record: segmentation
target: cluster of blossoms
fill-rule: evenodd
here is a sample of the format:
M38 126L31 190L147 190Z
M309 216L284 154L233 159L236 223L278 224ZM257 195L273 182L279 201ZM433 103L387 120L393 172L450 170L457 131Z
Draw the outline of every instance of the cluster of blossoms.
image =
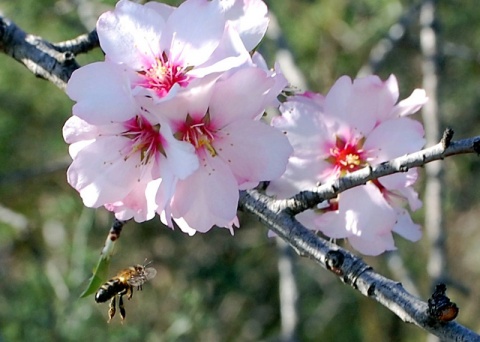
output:
M427 101L425 91L416 89L409 98L397 103L399 92L396 78L392 75L383 83L376 75L353 80L344 76L337 81L326 96L307 92L293 97L281 105L282 116L275 118L272 124L286 133L295 151L291 157L284 176L270 183L269 192L280 197L288 197L298 192L332 180L369 165L374 165L421 149L425 143L423 127L419 122L405 117L418 111ZM346 238L355 249L366 255L376 255L395 248L392 231L411 241L417 241L421 236L421 229L415 224L403 206L407 202L411 210L416 210L422 205L412 187L417 178L417 169L411 169L405 173L390 175L343 192L334 199L322 202L316 209L299 214L297 218L308 227L312 227L331 238Z
M262 57L253 51L264 35L268 26L267 8L262 0L187 0L177 8L154 2L141 5L125 0L120 0L113 11L104 14L98 19L97 30L106 61L86 65L73 73L66 92L76 103L63 131L73 161L67 172L68 182L77 190L88 207L105 207L121 220L134 219L138 222L151 220L157 213L165 224L191 234L208 231L213 226L232 228L239 225L236 214L240 190L253 188L261 181L271 181L267 192L285 198L369 165L374 165L419 149L424 145L423 129L420 123L406 117L420 109L427 99L423 90L417 90L407 99L397 103L399 93L396 79L392 76L383 83L376 75L352 81L347 77L340 78L326 96L308 92L290 97L281 106L276 97L288 85L281 72L268 70ZM332 238L346 238L354 248L365 254L376 255L395 248L392 231L414 242L420 238L421 232L404 207L405 202L415 211L422 205L412 187L418 177L415 169L405 173L387 176L341 193L337 198L323 202L316 209L297 215L300 221ZM267 106L280 106L282 115L274 119L271 126L260 121Z
M106 61L90 64L74 72L68 84L67 93L76 103L73 108L73 115L66 123L63 131L73 161L67 172L67 180L80 194L87 207L104 206L122 220L133 218L139 222L151 219L158 213L163 222L173 227L173 222L187 233L206 232L214 225L230 228L238 224L236 214L240 190L253 187L262 181L278 178L284 171L292 149L286 137L278 130L260 121L267 106L278 105L276 98L287 82L280 72L268 71L260 55L250 53L264 36L268 23L266 5L260 0L187 0L177 8L154 2L143 5L121 0L114 10L103 14L97 22L97 31Z

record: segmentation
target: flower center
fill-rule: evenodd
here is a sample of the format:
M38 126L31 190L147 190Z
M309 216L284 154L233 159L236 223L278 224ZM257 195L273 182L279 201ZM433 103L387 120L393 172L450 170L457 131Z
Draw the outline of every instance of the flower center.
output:
M140 152L141 163L146 164L159 152L165 155L165 152L163 148L163 138L160 133L160 124L152 125L147 119L140 115L137 115L136 117L129 120L124 123L126 131L122 133L122 136L129 138L131 142L128 153L126 153L124 159L126 160L135 153Z
M155 63L152 64L149 69L138 73L144 78L140 85L146 88L153 89L159 97L163 97L167 95L171 88L177 83L182 87L187 87L192 78L186 74L193 68L191 67L183 67L182 65L175 63L169 61L165 51L161 57L156 59Z
M365 154L361 147L362 141L355 144L346 142L340 138L337 137L336 145L330 149L330 157L326 160L333 164L335 168L343 174L355 171L365 166L366 165Z
M218 154L212 144L215 139L215 131L211 128L209 115L208 113L205 117L200 120L194 120L188 115L184 126L180 129L178 137L182 140L190 143L198 150L204 148L209 152L212 157L214 157Z

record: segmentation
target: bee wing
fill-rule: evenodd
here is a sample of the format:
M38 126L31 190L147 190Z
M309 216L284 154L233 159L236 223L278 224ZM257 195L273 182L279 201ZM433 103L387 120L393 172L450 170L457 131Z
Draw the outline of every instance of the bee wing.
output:
M146 278L146 280L149 280L155 277L157 273L156 269L155 269L151 267L145 269L144 274Z
M147 280L146 276L142 274L140 275L135 275L130 277L127 281L128 284L132 286L140 286L144 284Z
M156 276L157 271L153 268L147 268L140 274L131 276L127 281L128 284L134 286L139 286L143 285L146 281L151 279Z

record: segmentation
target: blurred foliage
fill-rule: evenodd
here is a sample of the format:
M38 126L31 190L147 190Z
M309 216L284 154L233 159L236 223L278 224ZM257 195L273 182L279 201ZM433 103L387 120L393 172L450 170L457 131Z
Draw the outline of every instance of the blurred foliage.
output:
M149 258L159 273L126 303L127 320L122 326L118 317L106 324L108 304L96 304L93 297L79 298L97 261L112 219L106 211L85 209L77 193L67 185L65 174L69 159L60 129L70 113L72 103L66 95L49 83L35 78L22 66L5 55L0 55L0 278L0 341L76 341L80 340L143 341L277 341L280 335L277 262L278 252L274 240L266 237L267 230L246 214L241 214L242 227L232 237L226 229L215 229L207 234L190 237L163 227L157 219L142 225L130 223L125 227L112 263L110 274ZM286 43L293 53L312 90L326 92L340 75L347 74L353 77L368 60L371 49L415 2L404 0L281 0L267 2L280 23ZM426 334L413 326L406 325L386 309L343 285L334 276L307 260L294 258L299 289L300 341L424 341ZM477 110L480 100L480 22L477 2L473 0L440 2L439 22L445 54L442 62L440 96L443 125L454 127L456 139L480 134ZM453 275L458 282L471 290L467 295L451 286L448 294L461 308L459 322L479 331L480 267L478 217L480 194L477 174L480 170L480 164L474 155L451 158L445 162L447 185L445 202L448 230L448 248ZM0 0L0 11L27 32L55 41L70 39L91 29L97 15L114 5L114 0L90 1L89 13L79 0ZM377 72L384 78L393 72L399 80L402 99L422 83L417 25L415 17L405 36L397 44ZM429 297L430 283L424 270L429 247L425 238L415 245L397 238L399 252L424 298ZM380 272L392 278L385 257L365 258ZM103 58L100 50L78 58L83 63ZM421 223L421 213L415 219Z

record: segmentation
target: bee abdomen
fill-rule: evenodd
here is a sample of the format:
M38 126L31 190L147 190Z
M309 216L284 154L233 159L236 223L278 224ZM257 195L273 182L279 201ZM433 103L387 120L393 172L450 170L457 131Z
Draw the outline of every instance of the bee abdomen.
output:
M96 292L95 296L95 300L98 304L99 303L105 302L110 299L118 293L124 290L124 284L123 284L117 279L112 279L101 286L99 290Z

